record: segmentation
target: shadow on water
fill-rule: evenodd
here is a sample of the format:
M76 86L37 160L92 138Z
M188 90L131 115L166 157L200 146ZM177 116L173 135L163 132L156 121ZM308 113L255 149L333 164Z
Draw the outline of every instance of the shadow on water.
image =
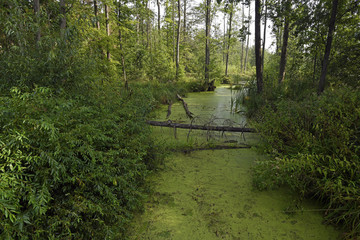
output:
M339 232L332 227L322 224L322 213L319 206L314 202L306 201L299 202L297 197L286 189L260 192L252 187L250 169L253 163L261 158L253 149L235 149L233 150L214 150L198 151L187 154L176 152L167 157L162 170L155 173L147 179L153 188L153 192L146 202L145 212L135 218L131 228L130 239L193 239L197 240L208 239L301 239L338 239ZM199 93L191 93L185 100L193 113L198 124L210 122L219 125L231 123L242 125L246 125L246 118L240 114L232 114L230 110L231 91L224 87L219 87L215 92ZM257 137L253 134L242 135L241 133L208 133L204 131L192 131L188 138L189 129L178 129L174 139L174 129L154 127L153 133L159 141L176 147L188 144L202 146L211 142L225 144L229 142L239 144L243 143L250 144L256 143ZM177 103L173 106L171 118L179 122L189 122L181 105ZM158 112L158 120L165 120L167 107Z

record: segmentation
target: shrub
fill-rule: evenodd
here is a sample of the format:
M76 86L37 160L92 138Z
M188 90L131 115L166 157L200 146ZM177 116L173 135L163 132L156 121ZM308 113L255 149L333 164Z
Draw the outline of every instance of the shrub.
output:
M141 92L143 98L134 98L109 87L93 90L89 95L81 95L71 98L63 93L55 93L52 89L39 87L31 91L22 91L13 87L11 95L0 98L0 150L0 195L0 235L2 239L90 239L121 238L125 228L134 211L141 208L141 201L144 189L144 179L148 171L146 164L151 165L157 149L150 139L149 128L145 126L144 119L152 108L152 98L150 92L145 90Z
M333 223L343 223L348 230L348 237L356 237L360 230L360 194L359 190L360 184L360 128L358 124L360 120L360 89L351 89L344 86L330 88L320 96L312 95L300 101L294 101L288 98L282 99L262 107L258 115L256 126L261 133L263 140L263 149L272 156L269 160L261 161L254 169L254 182L257 187L264 189L286 184L304 195L317 196L325 205L328 210L325 213L327 221Z

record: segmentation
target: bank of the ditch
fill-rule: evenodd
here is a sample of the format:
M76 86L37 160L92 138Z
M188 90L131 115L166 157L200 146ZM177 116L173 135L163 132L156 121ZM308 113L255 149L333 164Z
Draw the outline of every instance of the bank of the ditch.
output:
M162 169L152 174L148 179L152 192L147 199L144 212L136 217L130 231L130 239L256 239L338 239L340 233L330 226L323 225L320 207L313 202L307 201L300 202L297 196L284 189L273 191L259 192L252 187L251 165L261 157L252 149L234 149L232 150L217 150L195 151L190 153L174 152L165 159ZM209 138L212 144L233 141L244 142L244 137L240 134L212 135L203 131L192 132L187 142L188 130L177 130L176 140L172 129L154 127L153 133L159 140L171 145L176 149L180 147L193 144L202 146ZM192 112L204 116L210 112L214 113L209 119L231 118L226 109L230 101L230 92L226 89L219 89L214 93L201 93L191 94L186 100ZM180 121L187 121L180 104L174 104L173 109L173 119ZM247 143L253 143L255 138L248 134L245 138ZM160 118L166 116L166 109L162 110ZM240 117L235 115L237 121L245 121Z

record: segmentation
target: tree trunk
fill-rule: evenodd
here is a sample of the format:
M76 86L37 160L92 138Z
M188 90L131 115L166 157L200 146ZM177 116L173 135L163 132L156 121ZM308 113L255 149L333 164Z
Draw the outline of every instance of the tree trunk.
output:
M206 40L205 49L205 83L207 88L210 82L209 74L210 56L210 18L211 4L211 0L206 0L206 13L205 22L206 26L205 33Z
M141 7L138 5L142 5L138 2L140 1L136 1L135 3L136 13L135 17L136 21L136 43L137 45L140 44L140 20L141 22L140 15L139 16L140 9Z
M158 20L157 18L158 22L158 28L159 34L160 36L160 31L161 27L160 22L161 18L160 14L161 16L161 11L160 13L161 7L160 0L157 0L158 15Z
M264 23L263 40L262 55L262 69L264 69L265 47L266 38L267 18L267 0L264 0L265 10L265 14L264 12L265 16Z
M283 36L283 40L281 54L280 65L279 76L278 80L279 84L281 84L285 78L285 70L287 59L287 50L289 31L289 22L290 20L288 15L290 14L291 8L290 1L288 1L284 4L286 4L286 10L285 15L286 13L285 20L284 31Z
M187 28L186 23L186 16L187 4L187 0L184 0L184 13L183 28L184 28L183 31L184 38L184 42L186 42L186 35L187 33L186 26Z
M166 31L166 46L169 50L170 46L170 36L169 25L171 24L168 24L168 28L167 26L165 33ZM165 19L166 17L168 14L167 14L169 11L169 0L166 0L165 3Z
M176 47L175 32L175 0L170 1L172 2L172 18L173 34L173 62L176 62Z
M255 49L256 69L257 89L257 93L261 93L263 89L262 69L261 52L261 42L260 31L261 15L260 11L261 7L261 3L260 0L255 0Z
M226 47L226 12L224 12L224 21L223 19L224 25L224 36L223 51L223 64L225 63Z
M61 33L64 34L66 27L66 5L65 0L60 0L59 5L60 3L60 15L61 13L60 27Z
M189 111L191 110L188 109L188 105L187 104L182 97L178 94L176 95L179 100L181 101L186 114L190 119L193 119L193 113Z
M281 51L280 50L282 47L282 41L281 41L283 37L283 33L282 28L283 30L283 25L282 22L280 26L278 26L276 37L276 50L275 54L280 56L281 55Z
M332 11L330 20L326 46L322 65L322 69L319 83L318 94L320 94L324 91L326 78L327 69L329 61L330 51L331 53L331 47L334 29L335 29L335 25L337 10L338 4L338 0L333 0L332 5Z
M98 12L97 1L94 1L94 10L95 20L96 28L99 29L100 29L100 23L98 19Z
M110 29L109 14L109 6L107 5L105 5L105 10L106 26L106 32L107 36L110 36ZM107 46L107 50L106 55L108 60L110 60L111 56L110 53L109 46Z
M121 56L122 69L123 73L124 81L124 86L128 91L128 84L126 72L125 65L125 59L123 51L122 38L121 23L120 25L121 19L121 0L119 0L118 18L119 24L118 22L119 28L119 41Z
M186 124L174 123L170 121L161 122L157 121L147 121L148 124L153 126L170 127L174 128L191 129L197 130L216 131L220 131L239 132L246 132L255 133L257 129L249 128L236 127L226 126L218 126L200 125Z
M178 0L178 16L177 33L176 51L176 80L180 79L179 78L179 51L180 39L181 17L181 2L182 1Z
M228 41L226 55L226 63L225 76L228 76L228 68L229 52L230 47L231 33L232 25L233 9L233 1L230 8L229 22L228 37Z
M243 64L244 50L244 46L245 42L242 38L241 45L241 60L240 58L241 66L241 74L243 71ZM244 13L244 4L242 7L242 25L244 28L244 18L245 14Z
M36 18L36 22L38 26L38 29L36 33L35 40L35 41L37 45L40 40L41 36L40 25L40 4L39 0L34 0L33 4L35 17Z
M149 14L150 8L149 10L148 5L149 1L147 0L145 4L146 18L146 48L149 48L150 46L150 53L151 51L151 47L150 30L151 32L150 25L150 19Z
M248 56L249 44L249 38L250 34L248 33L247 38L247 43L246 52L244 66L244 73L246 73L247 63ZM248 19L249 23L248 21L248 27L247 31L249 32L250 30L250 15L251 11L250 6L249 4L249 10Z
M313 83L314 83L316 75L316 71L317 59L317 45L316 47L314 59L313 72Z

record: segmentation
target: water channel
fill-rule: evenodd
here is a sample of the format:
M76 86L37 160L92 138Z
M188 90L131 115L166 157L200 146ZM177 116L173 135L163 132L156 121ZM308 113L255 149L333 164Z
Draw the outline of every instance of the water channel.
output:
M307 200L299 202L298 197L285 188L271 191L257 191L252 185L251 166L263 157L257 154L255 149L245 149L207 150L187 152L175 151L167 157L161 170L154 173L149 177L149 183L152 187L152 192L147 200L144 213L136 217L131 228L130 239L175 239L184 240L239 239L283 239L326 240L339 239L340 232L334 228L323 224L321 206L314 201ZM240 114L231 113L231 98L234 93L225 86L217 88L215 92L197 93L190 93L188 97L184 99L195 116L194 124L201 124L242 126L246 124L246 118ZM255 145L259 138L253 133L244 134L238 133L211 133L199 130L190 131L185 129L178 129L175 134L175 129L154 127L153 133L159 141L175 147L191 145L200 147L215 144ZM189 123L182 106L178 103L173 105L170 119L182 123ZM157 120L165 120L167 108L163 107L157 114Z

